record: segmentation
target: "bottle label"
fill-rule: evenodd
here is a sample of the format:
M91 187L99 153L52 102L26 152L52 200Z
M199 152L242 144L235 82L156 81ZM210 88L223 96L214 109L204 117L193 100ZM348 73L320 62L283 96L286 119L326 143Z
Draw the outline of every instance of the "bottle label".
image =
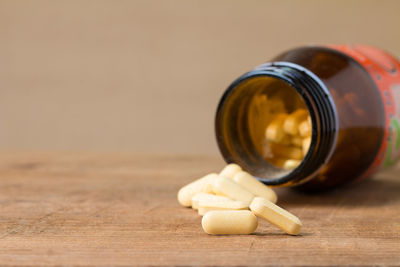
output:
M391 166L400 156L400 62L388 53L380 49L374 47L362 45L327 45L327 47L337 50L348 55L360 63L373 79L379 90L384 104L385 120L386 125L384 135L383 141L375 159L371 165L361 177L367 177L381 167Z

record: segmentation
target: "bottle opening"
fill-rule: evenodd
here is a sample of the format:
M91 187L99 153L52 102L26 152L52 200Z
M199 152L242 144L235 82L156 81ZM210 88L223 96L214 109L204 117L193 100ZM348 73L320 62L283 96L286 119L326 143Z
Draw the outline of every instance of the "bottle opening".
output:
M222 97L217 110L215 124L217 142L221 152L226 161L236 163L266 184L271 185L298 185L312 178L315 173L327 162L332 154L337 138L337 116L336 109L329 92L323 83L314 74L300 66L289 62L274 62L264 64L240 77L229 86Z
M236 83L225 99L222 115L221 131L226 146L222 150L226 149L225 154L229 154L230 160L238 163L245 169L257 176L266 179L272 179L284 176L300 165L310 146L312 128L310 115L306 104L302 97L292 85L285 81L276 77L263 75L253 76Z

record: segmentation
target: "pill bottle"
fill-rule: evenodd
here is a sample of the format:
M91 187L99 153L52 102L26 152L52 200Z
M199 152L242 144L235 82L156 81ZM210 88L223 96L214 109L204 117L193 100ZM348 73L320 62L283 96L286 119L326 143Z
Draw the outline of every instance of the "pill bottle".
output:
M400 62L388 53L378 48L362 45L325 45L300 47L283 53L239 77L225 91L218 105L215 121L215 129L218 146L225 160L230 163L237 163L264 183L273 186L292 186L305 191L322 191L369 176L379 169L393 164L400 154ZM287 131L292 126L299 127L301 124L310 130L303 136L299 135L299 128L293 128L294 132ZM298 113L304 113L301 119L290 124L286 119ZM271 126L278 118L284 118L275 129ZM284 134L279 139L276 134L279 131ZM275 139L267 140L269 132Z

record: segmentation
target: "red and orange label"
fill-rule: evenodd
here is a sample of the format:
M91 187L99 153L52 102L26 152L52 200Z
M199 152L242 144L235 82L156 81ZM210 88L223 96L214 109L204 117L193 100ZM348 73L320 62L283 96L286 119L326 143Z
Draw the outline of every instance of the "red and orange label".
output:
M374 47L362 45L327 45L332 48L348 55L361 64L374 80L380 92L384 104L385 120L385 126L384 138L375 160L362 176L365 177L371 174L381 167L385 167L391 165L400 155L400 62L388 53L380 49Z

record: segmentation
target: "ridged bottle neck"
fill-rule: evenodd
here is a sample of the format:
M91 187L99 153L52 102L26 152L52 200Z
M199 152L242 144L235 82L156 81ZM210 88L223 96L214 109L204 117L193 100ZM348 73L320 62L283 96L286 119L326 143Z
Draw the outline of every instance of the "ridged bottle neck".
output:
M311 143L309 151L306 155L301 165L285 177L280 178L275 181L268 181L269 184L275 183L280 184L288 182L295 184L304 182L311 178L329 159L336 143L338 126L336 110L334 103L326 87L319 78L309 71L295 64L284 62L277 62L269 64L264 64L256 69L277 74L287 82L293 86L303 98L309 110L312 123L312 132Z
M221 151L227 161L232 160L222 136L223 136L221 124L225 122L221 121L224 103L228 100L230 93L234 91L237 85L258 76L268 76L282 80L296 90L303 99L309 111L312 123L312 134L310 147L301 164L292 171L287 173L280 177L271 178L265 177L258 177L258 179L268 185L291 186L302 183L312 178L317 171L328 161L333 152L336 143L338 128L338 120L334 103L327 89L320 79L311 72L296 64L285 62L275 62L264 64L238 78L226 91L220 102L217 112L216 119L216 130L217 140ZM253 164L260 164L259 162Z

